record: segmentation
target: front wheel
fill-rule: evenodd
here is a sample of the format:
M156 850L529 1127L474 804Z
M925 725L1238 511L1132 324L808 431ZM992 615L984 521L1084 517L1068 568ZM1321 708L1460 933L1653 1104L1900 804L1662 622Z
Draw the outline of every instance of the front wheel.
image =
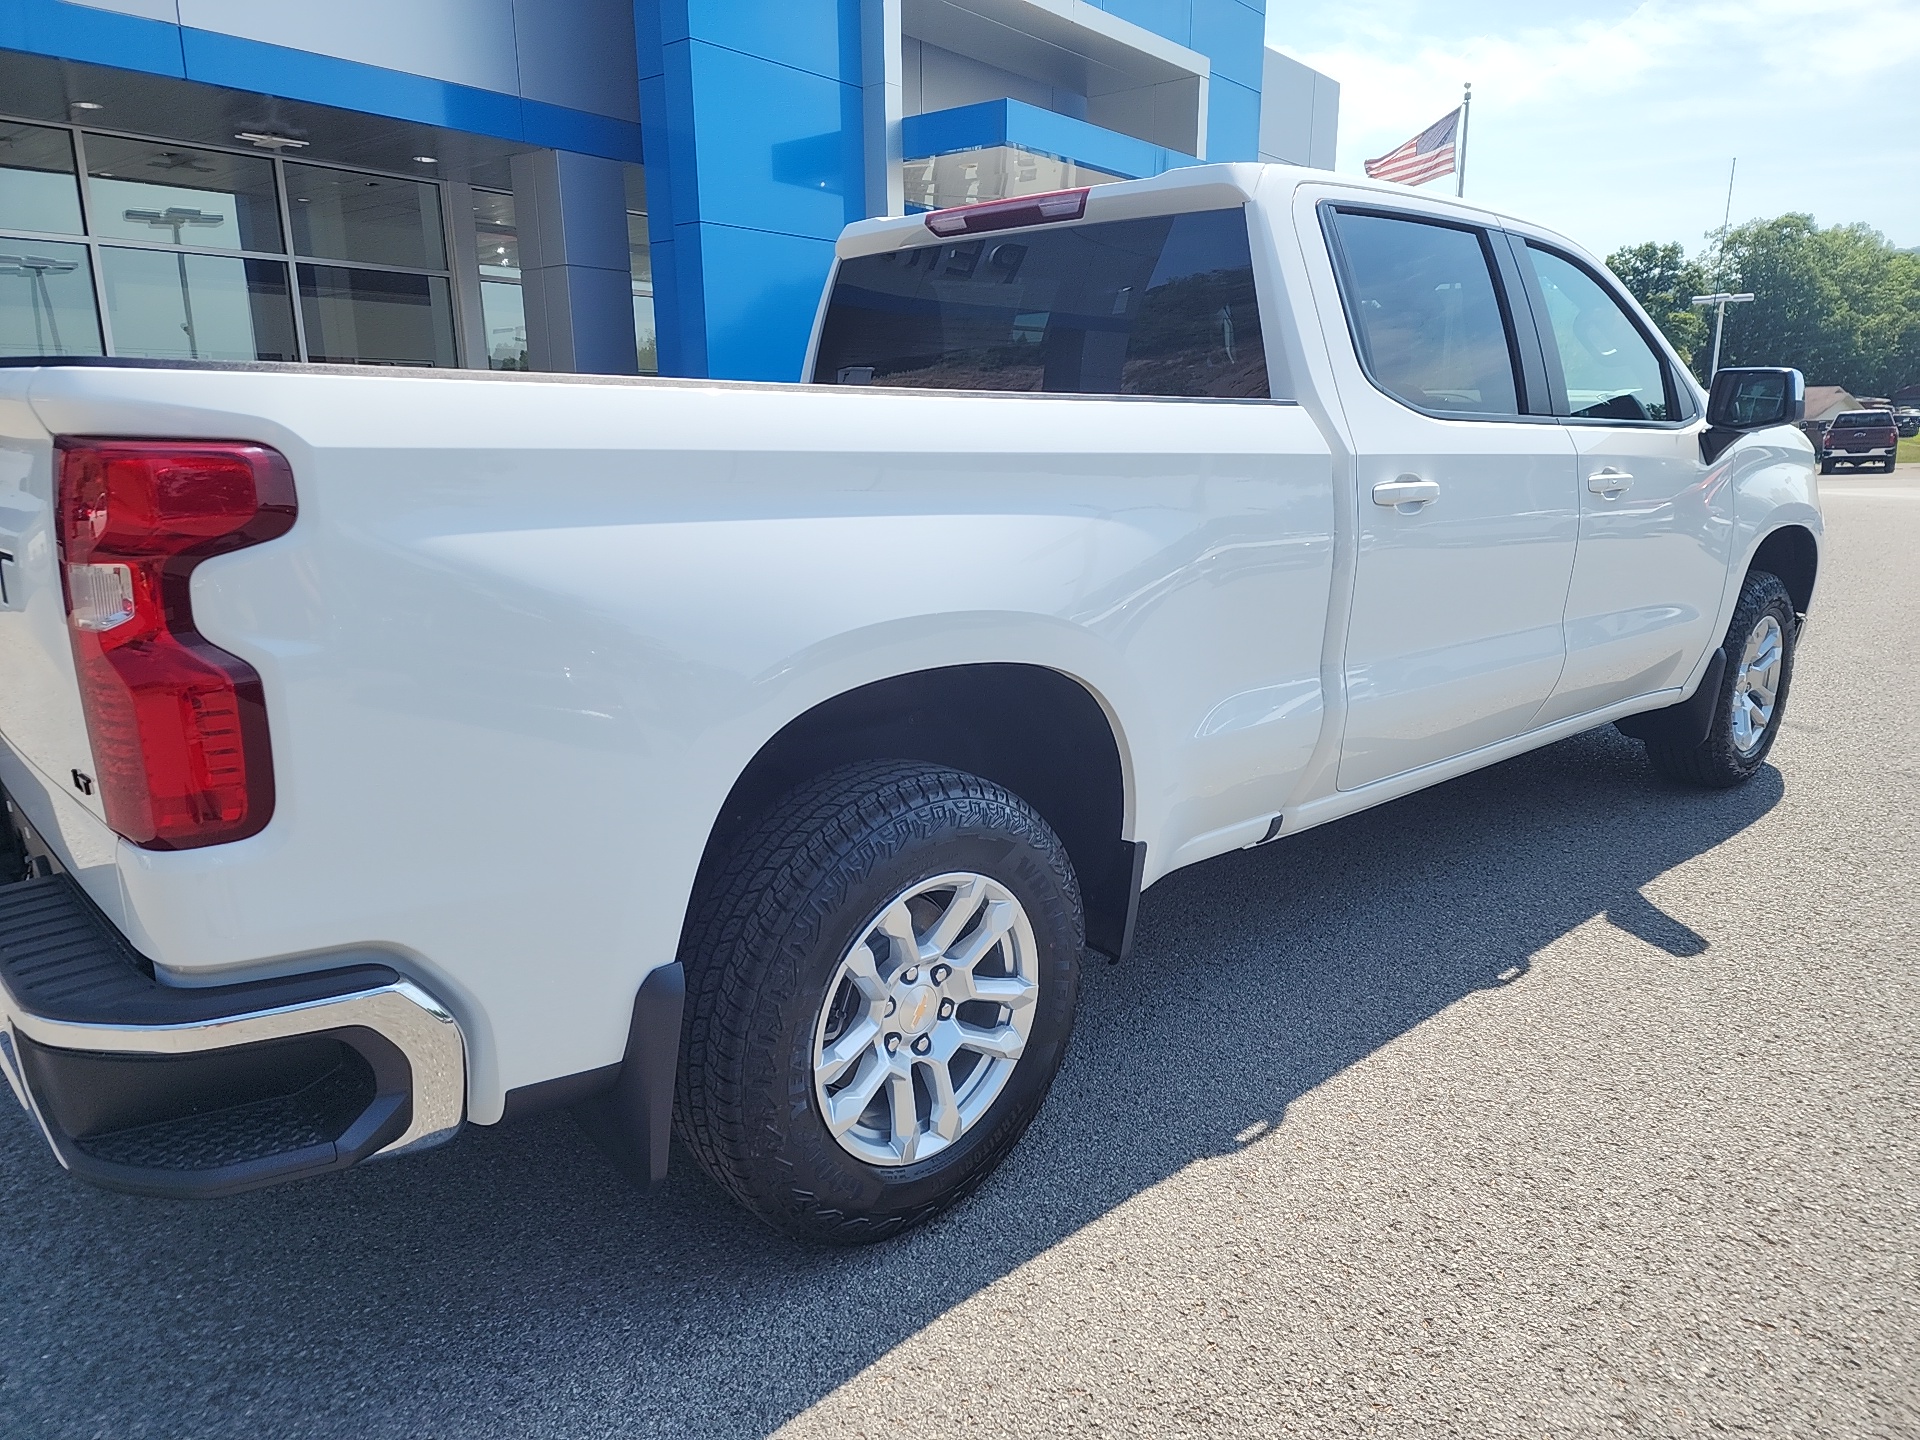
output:
M1683 746L1659 739L1647 740L1648 758L1658 771L1673 779L1710 788L1727 788L1743 782L1759 771L1778 735L1791 679L1798 624L1791 597L1782 581L1770 573L1755 571L1747 576L1722 650L1726 657L1706 738L1697 745Z
M908 762L874 762L836 769L781 800L699 888L681 952L688 977L682 1072L676 1095L676 1128L704 1168L741 1203L771 1225L801 1238L845 1243L881 1240L933 1215L969 1194L1009 1152L1041 1105L1063 1055L1073 1020L1084 937L1080 896L1063 845L1043 819L1019 797L975 775Z

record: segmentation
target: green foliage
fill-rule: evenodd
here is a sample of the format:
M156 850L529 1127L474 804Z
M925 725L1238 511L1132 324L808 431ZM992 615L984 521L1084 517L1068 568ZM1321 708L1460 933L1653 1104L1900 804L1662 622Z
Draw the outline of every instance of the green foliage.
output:
M1680 243L1647 243L1622 249L1607 257L1607 265L1642 305L1683 359L1697 370L1703 368L1709 358L1705 348L1710 344L1710 323L1690 302L1693 295L1707 292L1707 276L1701 261L1687 259Z
M1679 244L1646 244L1621 250L1607 262L1699 372L1704 369L1710 347L1710 321L1704 312L1691 312L1698 328L1681 328L1679 312L1690 294L1721 290L1755 293L1756 302L1727 309L1722 365L1791 365L1803 370L1810 384L1838 384L1859 395L1883 396L1920 380L1920 254L1893 249L1878 232L1859 224L1820 228L1808 214L1790 214L1740 225L1717 237L1696 259L1688 260Z

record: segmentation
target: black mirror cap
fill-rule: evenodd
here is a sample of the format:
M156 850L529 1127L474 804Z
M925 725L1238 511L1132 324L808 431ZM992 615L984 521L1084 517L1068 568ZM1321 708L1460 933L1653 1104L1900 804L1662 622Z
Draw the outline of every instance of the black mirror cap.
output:
M1713 375L1707 412L1707 424L1713 429L1740 432L1802 422L1805 412L1805 386L1803 374L1796 369L1784 367L1723 368Z

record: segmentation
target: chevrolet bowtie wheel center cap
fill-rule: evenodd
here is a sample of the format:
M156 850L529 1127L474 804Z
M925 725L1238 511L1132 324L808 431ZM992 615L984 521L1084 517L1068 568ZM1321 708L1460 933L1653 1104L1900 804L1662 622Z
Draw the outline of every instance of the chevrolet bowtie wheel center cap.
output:
M939 1007L937 990L930 985L923 984L907 987L899 993L894 1019L903 1033L917 1036L931 1029L938 1016Z

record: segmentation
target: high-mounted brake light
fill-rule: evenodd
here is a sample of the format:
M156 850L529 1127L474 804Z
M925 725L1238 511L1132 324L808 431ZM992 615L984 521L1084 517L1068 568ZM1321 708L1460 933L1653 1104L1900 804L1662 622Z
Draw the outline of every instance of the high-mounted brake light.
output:
M988 232L1083 218L1090 189L1084 187L927 212L923 222L935 234L943 237Z
M297 509L291 473L285 458L267 447L242 443L61 439L57 507L70 630L98 786L110 828L137 846L163 850L193 848L245 838L265 827L274 803L271 754L260 677L246 662L210 644L195 631L190 598L190 574L203 559L279 537L292 526Z

